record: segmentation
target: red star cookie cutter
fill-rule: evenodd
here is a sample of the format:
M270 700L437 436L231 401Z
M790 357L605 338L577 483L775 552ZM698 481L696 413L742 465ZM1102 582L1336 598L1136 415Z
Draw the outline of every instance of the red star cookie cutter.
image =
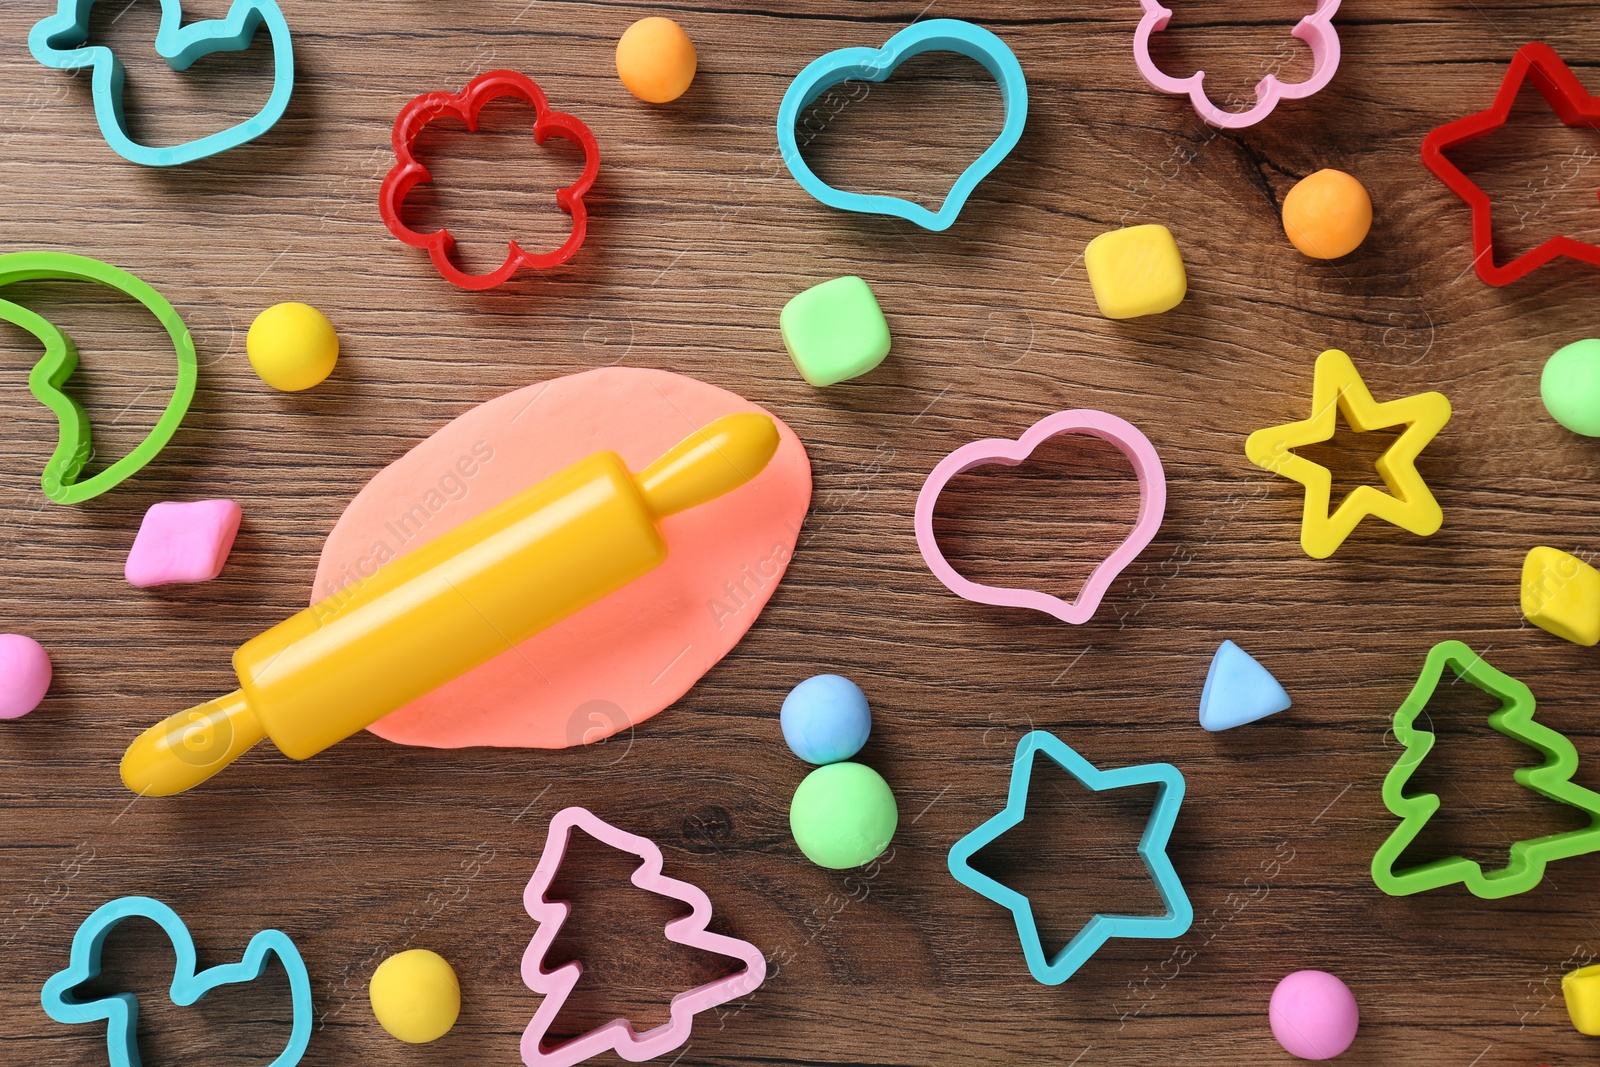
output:
M545 848L524 894L525 910L540 924L523 957L521 971L526 986L544 996L522 1038L521 1053L527 1067L568 1067L611 1050L627 1061L638 1062L661 1056L688 1042L694 1015L754 992L766 978L767 964L761 950L748 941L708 931L712 905L703 889L663 875L663 854L654 842L611 825L584 808L573 806L559 811L551 821ZM737 959L744 967L732 974L677 994L669 1004L669 1021L639 1034L627 1019L617 1018L589 1032L552 1046L544 1040L583 971L581 962L574 960L547 971L543 962L570 911L570 903L547 898L574 829L580 829L603 843L638 856L641 862L630 877L635 887L688 904L690 913L666 923L663 934L672 942Z
M394 127L393 142L397 163L384 180L380 194L380 212L389 230L404 243L427 250L441 275L456 286L473 291L492 289L506 281L521 268L545 270L568 261L584 242L587 230L587 213L583 198L597 177L600 161L598 143L589 128L574 116L552 110L543 91L531 78L511 70L494 70L472 79L460 93L433 92L416 97L401 110ZM533 127L534 141L542 144L552 133L581 147L586 161L578 181L555 192L556 203L572 217L572 232L566 241L553 252L532 255L512 240L506 261L494 272L479 276L462 271L451 258L455 242L447 228L423 235L405 225L400 215L404 200L416 185L432 182L430 171L414 157L414 144L425 126L446 114L460 119L470 131L476 132L480 113L485 104L503 97L516 97L531 106L537 115Z
M1505 125L1521 88L1529 78L1565 126L1600 128L1600 98L1591 95L1551 47L1539 41L1525 44L1514 57L1491 107L1430 131L1421 147L1424 165L1471 208L1474 263L1479 277L1488 284L1503 287L1561 255L1600 266L1600 246L1564 236L1552 237L1530 251L1499 265L1495 262L1490 197L1447 158L1444 151L1480 137Z

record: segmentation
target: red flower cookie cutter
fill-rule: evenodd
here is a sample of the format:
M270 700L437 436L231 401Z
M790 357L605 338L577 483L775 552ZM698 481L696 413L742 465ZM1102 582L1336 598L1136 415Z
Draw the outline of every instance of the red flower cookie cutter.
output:
M1424 138L1421 151L1424 165L1471 208L1474 263L1479 277L1488 284L1502 286L1519 279L1561 255L1600 266L1600 246L1564 236L1551 237L1532 250L1499 265L1495 262L1490 197L1445 156L1445 151L1482 136L1506 124L1521 87L1530 79L1564 125L1600 128L1600 98L1591 95L1551 47L1538 41L1524 45L1515 55L1491 107L1435 129Z
M559 811L551 821L545 848L524 894L525 909L540 924L524 955L521 968L524 984L544 997L524 1033L521 1046L523 1060L530 1067L568 1067L610 1050L632 1063L652 1059L681 1046L689 1039L694 1015L754 992L766 978L766 961L760 949L749 942L707 930L713 907L704 891L691 884L662 875L663 856L656 843L613 826L586 809L574 806ZM574 960L547 972L542 963L570 911L569 903L547 898L575 828L582 830L603 843L638 856L642 861L630 878L637 888L689 904L690 913L665 924L665 937L672 942L740 960L745 966L735 973L677 994L670 1002L668 1022L638 1034L628 1020L619 1018L570 1040L548 1047L544 1039L582 973L582 963Z
M597 141L587 126L572 115L551 110L544 92L531 78L514 71L496 69L472 79L460 93L433 92L419 96L406 105L396 120L392 137L397 164L386 176L380 194L380 212L389 230L406 245L426 249L442 277L461 288L478 291L494 288L509 279L520 268L544 270L566 262L575 254L587 235L587 213L583 198L596 180L600 161ZM578 181L555 192L556 203L572 217L572 233L553 253L530 254L512 240L506 261L491 274L475 275L462 271L451 258L455 240L446 228L424 235L406 226L400 216L405 198L416 185L431 182L431 172L414 157L414 145L423 128L440 116L455 116L475 133L482 108L492 100L515 96L535 109L534 141L542 144L551 133L581 146L586 161Z

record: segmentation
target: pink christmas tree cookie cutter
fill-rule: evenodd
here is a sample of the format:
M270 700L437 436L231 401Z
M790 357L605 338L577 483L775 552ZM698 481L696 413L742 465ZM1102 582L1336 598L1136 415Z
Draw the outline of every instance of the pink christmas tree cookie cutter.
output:
M1311 74L1304 82L1286 83L1269 71L1255 86L1255 103L1245 111L1227 111L1212 102L1204 87L1204 71L1198 71L1184 78L1171 77L1158 68L1150 54L1150 37L1167 28L1173 12L1156 0L1141 0L1143 16L1135 32L1134 49L1135 63L1141 75L1155 90L1174 95L1188 94L1199 117L1213 126L1230 129L1246 128L1262 120L1284 99L1299 99L1311 96L1325 87L1336 73L1341 54L1339 38L1332 20L1342 0L1318 0L1314 11L1300 20L1290 34L1310 47L1314 64Z
M1076 409L1051 414L1033 425L1018 440L988 439L972 442L951 453L934 468L920 492L915 511L915 531L920 552L931 571L951 591L968 600L989 605L1039 610L1069 624L1083 624L1091 618L1112 581L1146 548L1158 530L1164 516L1167 495L1164 468L1150 440L1132 424L1116 416L1096 410ZM1073 603L1043 591L983 585L963 577L946 560L932 530L936 502L952 477L984 465L1016 466L1026 460L1042 442L1063 434L1077 434L1098 437L1117 447L1131 461L1141 493L1138 514L1133 531L1091 574Z
M662 875L663 858L659 847L647 839L618 829L582 807L563 808L551 821L544 851L524 894L525 909L540 924L524 955L521 974L527 987L544 996L521 1040L522 1058L529 1067L568 1067L610 1050L630 1062L647 1061L681 1046L689 1039L694 1015L754 992L766 978L766 961L761 951L748 941L709 932L707 926L713 909L709 899L699 887ZM622 1017L570 1040L547 1047L545 1037L582 973L582 963L574 960L547 972L542 963L570 911L570 904L547 896L576 827L609 846L640 856L641 862L630 878L636 887L689 904L691 913L665 924L664 935L672 942L741 960L744 967L735 973L679 993L671 999L668 1022L640 1034Z

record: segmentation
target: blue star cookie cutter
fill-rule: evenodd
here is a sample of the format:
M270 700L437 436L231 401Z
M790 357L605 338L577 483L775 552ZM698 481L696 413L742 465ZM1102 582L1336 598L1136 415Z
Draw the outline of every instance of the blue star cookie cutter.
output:
M133 994L124 992L82 1002L73 996L74 989L100 975L102 950L109 933L126 918L147 918L162 927L177 955L170 997L179 1006L190 1006L219 986L254 981L262 975L270 957L276 954L288 975L293 1006L291 1035L284 1050L268 1067L293 1067L300 1062L309 1042L313 1021L310 979L302 958L289 936L277 930L260 931L251 939L241 961L198 971L195 945L185 923L171 907L150 897L122 897L101 906L84 920L73 939L68 967L47 979L40 998L45 1011L54 1021L70 1024L106 1022L110 1067L142 1067L137 1042L138 1000Z
M1186 790L1183 775L1171 764L1157 763L1100 771L1059 738L1040 729L1026 734L1018 744L1012 771L1007 804L1001 812L958 841L947 855L950 873L961 884L1011 911L1030 973L1040 984L1055 985L1068 981L1110 938L1177 938L1193 924L1193 907L1165 850ZM1035 755L1042 753L1092 791L1155 784L1158 788L1156 800L1138 847L1166 910L1160 917L1096 914L1054 957L1047 956L1027 897L974 869L969 863L975 854L1024 821Z
M882 48L854 47L829 52L808 64L788 87L780 106L776 131L782 158L793 176L810 195L826 205L847 211L895 216L937 232L951 227L974 188L1004 160L1021 138L1029 105L1025 75L1013 52L997 35L975 24L957 19L937 19L915 23L891 37ZM937 212L899 197L853 193L836 189L818 177L803 159L795 134L803 111L836 85L851 80L884 82L905 59L929 52L953 52L975 60L995 78L999 86L1006 115L1000 135L957 179Z
M235 0L226 17L182 25L182 0L161 0L161 16L154 50L176 71L185 71L202 57L224 51L241 51L249 47L259 27L268 28L274 52L274 85L265 106L253 117L222 131L172 147L155 147L138 143L129 135L124 112L125 67L109 48L102 46L83 47L89 38L89 13L96 0L59 0L58 13L36 22L29 35L29 50L42 65L63 70L92 67L92 95L97 121L108 144L118 154L135 163L157 167L174 166L205 158L238 146L263 135L277 123L287 108L294 84L294 62L290 29L275 0Z

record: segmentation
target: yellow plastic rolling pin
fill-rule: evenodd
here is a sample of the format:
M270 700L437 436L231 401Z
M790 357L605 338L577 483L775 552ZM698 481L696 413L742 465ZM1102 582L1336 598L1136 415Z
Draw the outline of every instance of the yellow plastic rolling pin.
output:
M185 791L203 782L266 737L292 759L304 760L640 577L661 563L669 552L658 521L739 488L763 470L780 444L776 425L768 415L748 413L724 416L688 437L636 476L613 451L592 454L379 569L372 577L319 602L242 645L232 658L241 689L173 716L143 733L128 749L120 765L124 784L141 795L165 796Z

